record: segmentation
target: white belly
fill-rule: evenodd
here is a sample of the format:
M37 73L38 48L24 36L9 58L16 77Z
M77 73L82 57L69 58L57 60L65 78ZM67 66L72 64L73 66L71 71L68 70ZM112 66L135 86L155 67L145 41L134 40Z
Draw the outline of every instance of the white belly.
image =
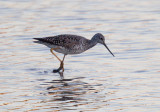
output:
M73 54L79 54L87 50L83 49L83 46L74 46L74 48L70 49L68 49L64 47L53 45L49 44L45 44L47 47L55 49L53 50L59 53L66 54L64 55Z

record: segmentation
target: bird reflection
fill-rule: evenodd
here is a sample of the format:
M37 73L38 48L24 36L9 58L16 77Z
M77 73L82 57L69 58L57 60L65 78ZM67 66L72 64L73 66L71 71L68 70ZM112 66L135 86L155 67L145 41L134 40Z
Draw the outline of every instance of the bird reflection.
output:
M57 73L59 74L62 81L71 81L73 79L64 79L64 74L63 76L64 71L58 71ZM53 72L54 74L54 69Z
M103 84L87 83L81 80L82 79L86 77L78 77L76 78L69 79L57 80L53 80L49 82L45 82L49 86L45 89L47 89L47 94L43 94L46 95L46 98L42 101L43 103L52 102L51 104L53 105L52 108L55 108L57 111L62 110L73 110L76 108L74 107L83 106L81 105L86 106L90 103L92 103L96 100L105 97L97 94L98 93L103 89L99 89L103 86ZM93 100L88 101L88 97L93 97ZM62 78L63 74L59 73ZM93 96L94 93L97 96ZM48 96L50 97L47 97ZM71 106L68 106L69 105Z
M61 71L63 72L58 72L62 80L64 80L64 76L63 73L65 72Z
M84 89L82 85L83 85L87 84L83 82L74 82L68 83L65 81L71 81L74 79L65 79L61 80L51 80L53 81L49 83L58 83L58 84L58 85L53 85L47 88L47 90L49 90L48 94L53 96L55 98L49 101L63 101L72 100L72 102L75 101L73 102L77 102L83 99L78 98L78 96L86 93L87 92L82 89ZM61 84L60 86L59 83L61 83ZM62 75L61 72L60 75Z

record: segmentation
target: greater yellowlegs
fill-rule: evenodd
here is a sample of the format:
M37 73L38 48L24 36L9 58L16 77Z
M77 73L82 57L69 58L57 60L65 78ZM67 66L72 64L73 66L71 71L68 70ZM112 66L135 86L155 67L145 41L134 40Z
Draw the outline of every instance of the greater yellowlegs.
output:
M63 64L66 55L79 54L93 47L98 43L103 44L112 55L114 56L114 55L109 49L105 43L105 39L103 35L100 33L98 33L94 35L91 40L89 40L81 36L75 35L66 34L54 36L47 37L41 38L33 38L39 41L35 41L35 43L43 44L50 48L51 53L60 61L60 67L52 72L59 72L61 70L65 71L64 70L64 62ZM64 54L64 56L62 60L59 58L58 57L53 51L57 51L56 52Z

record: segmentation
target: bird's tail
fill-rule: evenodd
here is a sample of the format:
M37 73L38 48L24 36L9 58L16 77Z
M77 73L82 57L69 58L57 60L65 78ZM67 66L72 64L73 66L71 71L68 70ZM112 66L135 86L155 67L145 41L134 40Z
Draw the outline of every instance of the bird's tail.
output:
M42 38L33 38L33 39L41 41L44 39Z
M43 38L33 38L33 39L37 40L32 42L37 43L42 44Z
M47 46L47 47L52 48L50 47L51 45L51 44L47 42L46 41L45 39L41 38L32 38L36 40L32 42L40 44Z

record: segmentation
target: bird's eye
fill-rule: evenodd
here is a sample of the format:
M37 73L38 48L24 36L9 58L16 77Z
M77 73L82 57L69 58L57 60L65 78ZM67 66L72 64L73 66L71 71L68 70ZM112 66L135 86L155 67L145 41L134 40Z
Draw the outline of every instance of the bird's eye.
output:
M100 37L101 40L104 40L102 39L104 38Z

